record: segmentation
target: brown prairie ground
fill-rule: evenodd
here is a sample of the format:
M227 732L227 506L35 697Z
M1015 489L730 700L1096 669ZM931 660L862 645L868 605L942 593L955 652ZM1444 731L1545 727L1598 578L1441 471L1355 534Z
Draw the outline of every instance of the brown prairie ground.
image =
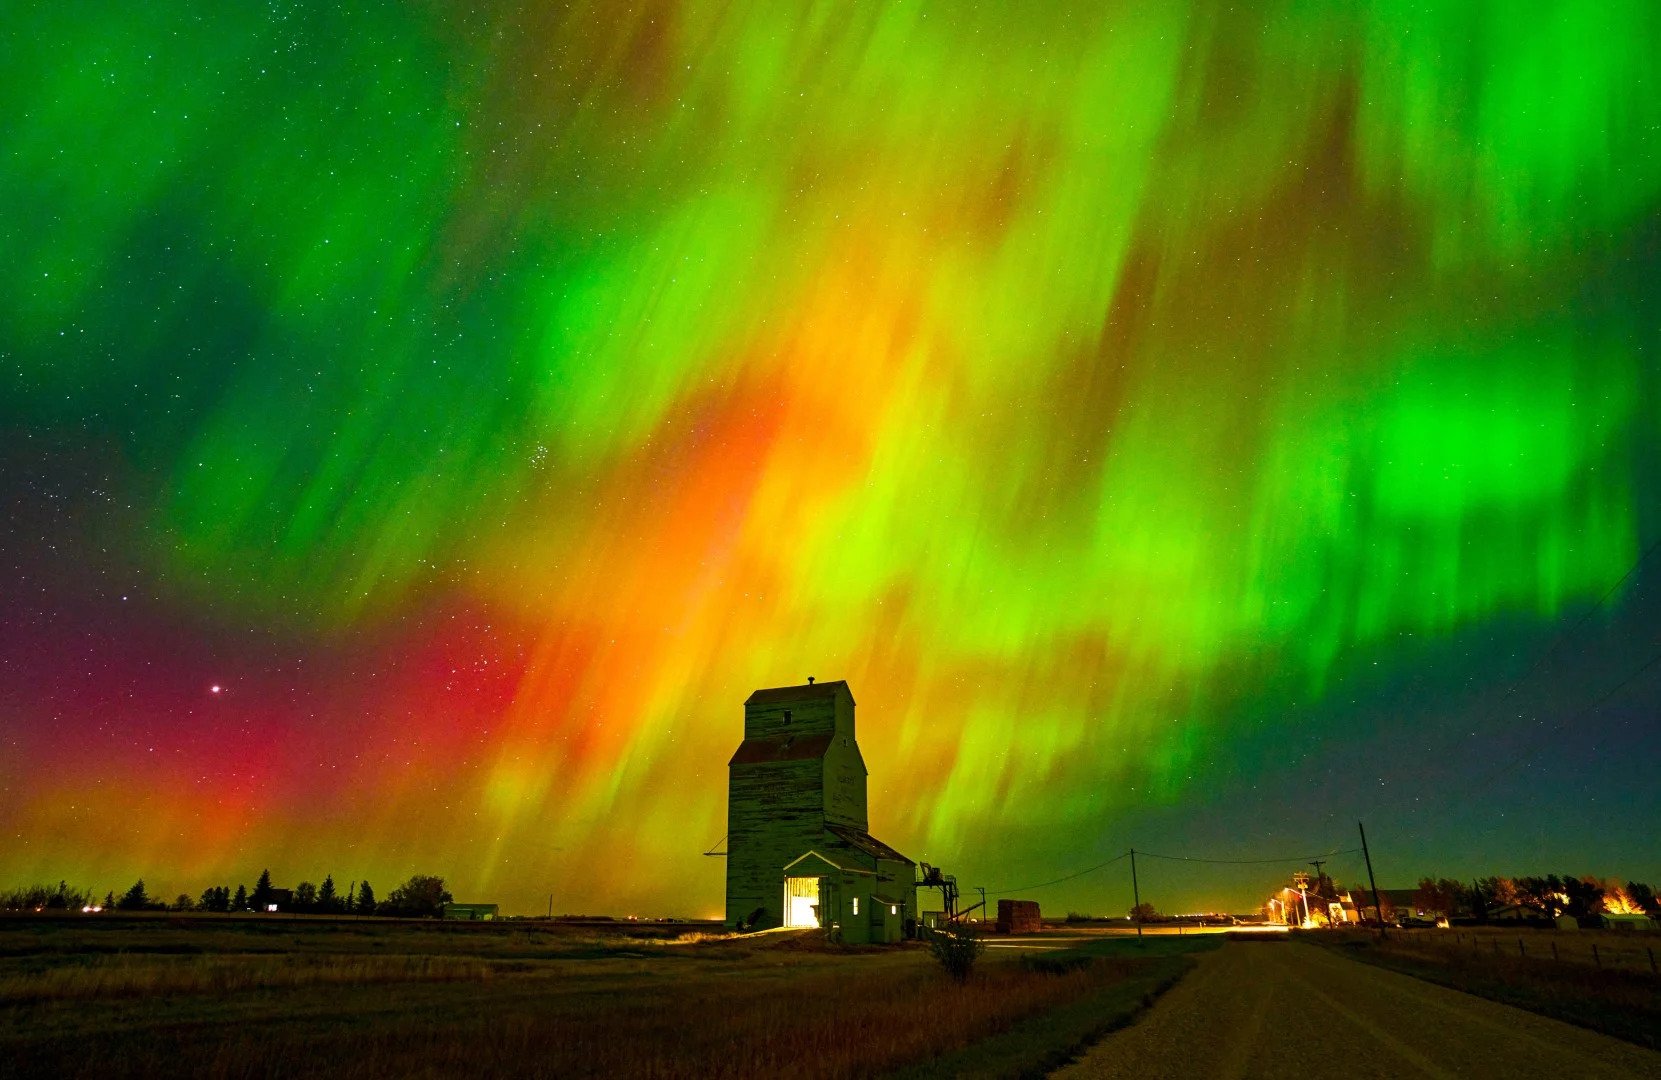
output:
M1529 927L1517 928L1488 926L1435 929L1390 930L1390 946L1433 953L1466 953L1537 960L1654 974L1661 963L1661 934L1594 930L1570 931Z
M843 950L788 933L732 938L685 927L589 926L511 922L463 925L356 920L161 917L0 920L0 1075L243 1077L321 1075L372 1078L418 1076L746 1076L787 1071L796 1076L869 1076L889 1073L1019 1075L1066 1054L1128 1017L1181 974L1194 943L1131 954L1112 941L1086 963L1038 965L1016 953L990 953L966 987L950 983L922 948Z
M1661 979L1650 966L1651 944L1647 935L1595 931L1505 930L1480 928L1460 931L1439 930L1392 931L1386 939L1366 932L1316 933L1308 938L1357 960L1602 1032L1654 1049L1661 1049Z

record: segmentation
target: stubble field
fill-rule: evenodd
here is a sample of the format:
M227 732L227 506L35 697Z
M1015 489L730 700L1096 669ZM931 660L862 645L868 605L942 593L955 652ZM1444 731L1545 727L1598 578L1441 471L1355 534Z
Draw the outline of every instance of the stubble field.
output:
M744 1076L783 1072L809 1077L908 1075L1032 1076L1131 1016L1191 963L1181 954L1209 945L1194 940L1143 950L1112 940L1070 949L1077 962L1036 964L1023 953L990 951L966 986L953 984L922 947L842 949L796 933L730 937L704 927L510 922L454 925L378 920L160 916L0 919L0 1075L246 1077L320 1075L370 1078L420 1076Z

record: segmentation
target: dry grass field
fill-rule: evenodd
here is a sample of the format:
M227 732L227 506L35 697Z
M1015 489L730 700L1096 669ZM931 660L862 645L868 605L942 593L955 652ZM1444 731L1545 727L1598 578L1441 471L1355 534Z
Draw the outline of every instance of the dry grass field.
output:
M1652 955L1661 966L1661 935L1641 932L1567 931L1551 929L1486 927L1475 928L1392 930L1392 942L1399 947L1424 951L1466 951L1538 959L1551 959L1559 962L1618 970L1656 973L1650 962Z
M1661 979L1650 965L1652 951L1661 961L1661 949L1651 935L1602 931L1567 931L1481 927L1476 929L1392 931L1386 940L1361 932L1311 934L1309 939L1335 946L1355 958L1632 1041L1661 1050Z
M248 1077L318 1075L371 1078L421 1076L746 1076L785 1071L804 1077L877 1076L901 1071L927 1076L944 1060L954 1074L1025 1075L1128 1017L1183 972L1192 946L1136 951L1106 941L1086 963L1037 965L1015 953L989 953L967 986L952 985L921 947L839 949L793 933L735 938L687 926L590 926L521 922L446 925L387 921L160 916L0 920L0 1075Z

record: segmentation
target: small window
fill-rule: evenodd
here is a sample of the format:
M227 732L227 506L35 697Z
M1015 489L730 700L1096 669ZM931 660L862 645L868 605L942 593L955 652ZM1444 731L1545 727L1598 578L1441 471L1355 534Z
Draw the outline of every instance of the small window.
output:
M852 914L856 916L859 914L859 898L856 896L852 898Z
M791 710L784 710L783 715L783 723L788 726L792 720L792 714Z
M890 911L891 915L897 915L898 909L896 905L890 905Z

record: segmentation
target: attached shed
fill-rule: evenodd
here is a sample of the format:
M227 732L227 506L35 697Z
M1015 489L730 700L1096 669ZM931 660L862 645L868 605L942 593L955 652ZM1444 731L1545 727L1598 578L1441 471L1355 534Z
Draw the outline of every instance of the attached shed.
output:
M726 926L743 930L787 926L816 926L835 930L848 942L899 941L916 917L915 863L868 833L866 768L855 737L853 697L845 682L811 683L756 691L745 703L744 739L729 763Z

